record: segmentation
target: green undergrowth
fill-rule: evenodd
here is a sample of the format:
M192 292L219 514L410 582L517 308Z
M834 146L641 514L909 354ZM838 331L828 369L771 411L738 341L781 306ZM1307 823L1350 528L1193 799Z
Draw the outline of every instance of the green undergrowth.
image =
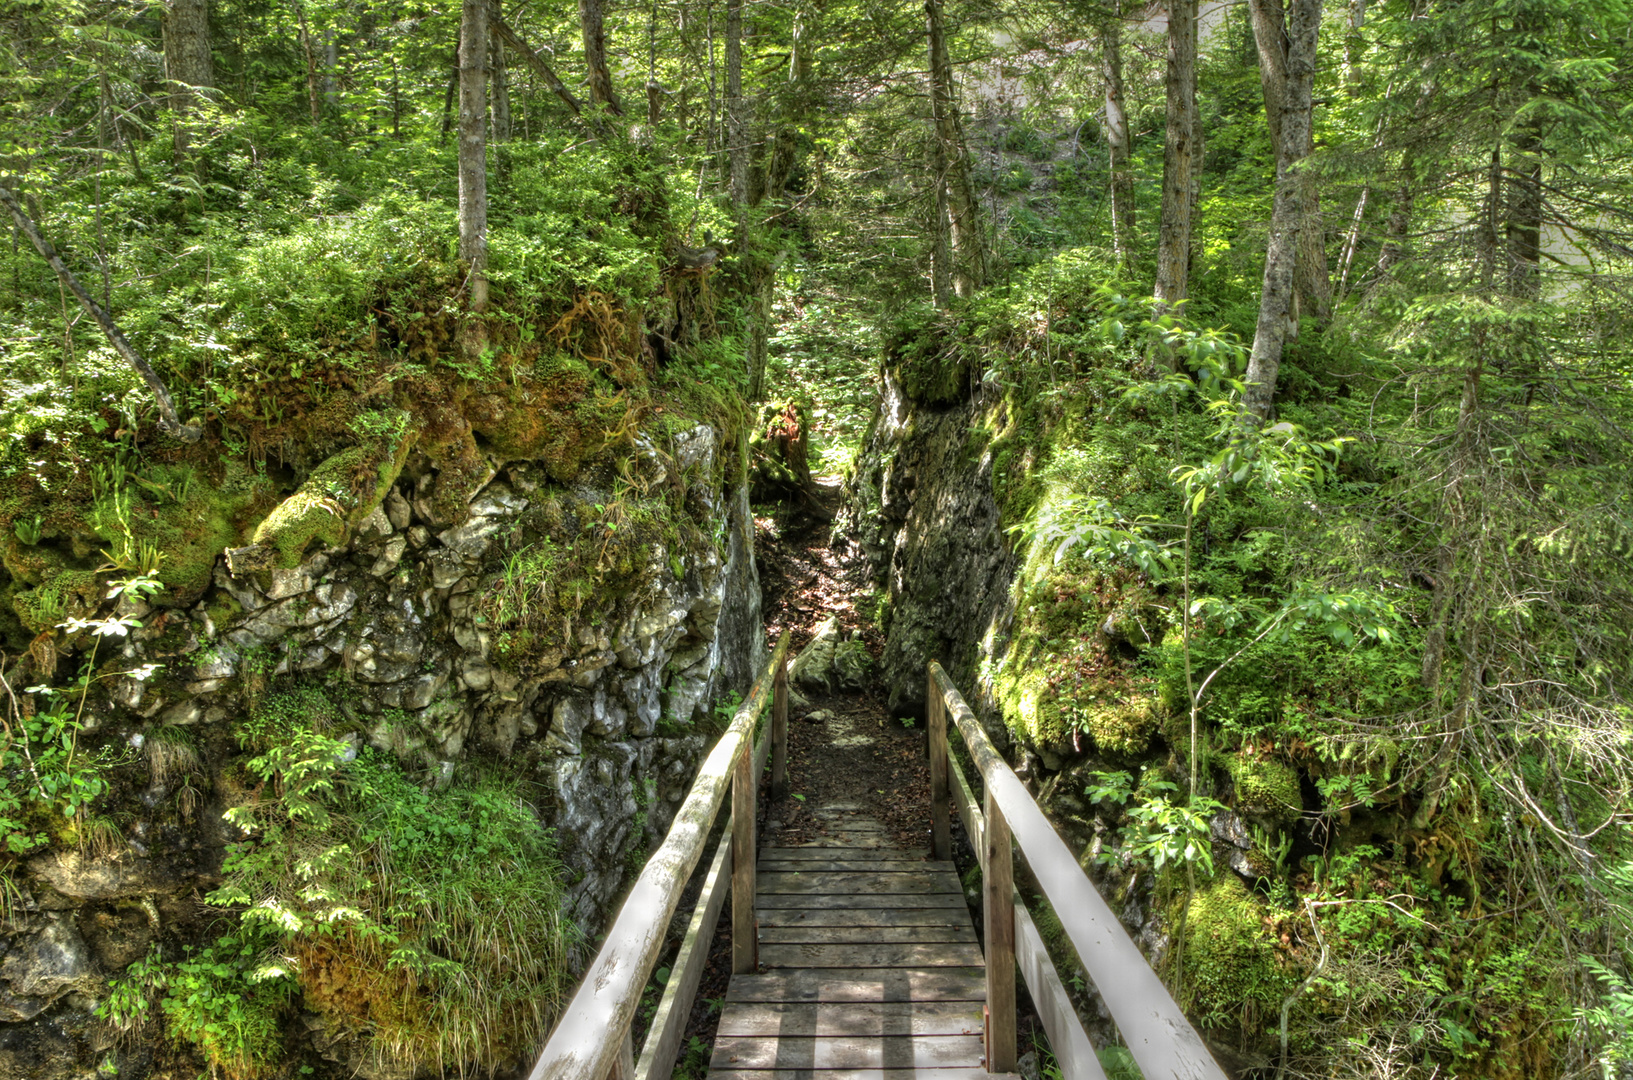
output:
M664 276L681 229L679 201L691 200L637 149L550 137L506 149L508 168L494 182L491 236L492 307L480 318L466 312L462 272L450 255L454 205L441 184L417 185L446 164L435 148L415 144L420 160L351 162L360 195L313 189L300 212L281 194L252 208L216 206L207 195L179 224L167 214L162 228L184 252L135 295L115 295L115 315L170 387L183 416L203 424L203 438L189 446L154 432L150 398L137 376L83 325L68 357L26 348L10 353L0 380L0 640L15 651L94 606L110 572L154 571L166 588L158 603L183 607L198 600L222 551L253 545L246 567L293 566L316 545L342 543L379 501L412 452L439 477L428 497L435 516L453 522L496 460L536 460L554 482L571 485L588 466L626 469L640 432L668 435L704 422L722 437L717 466L746 425L740 350L726 331L735 324L735 295L701 276ZM156 209L141 179L109 176L136 218ZM19 257L14 272L56 296L46 269ZM16 314L21 328L61 316L29 302ZM660 358L645 340L652 328L677 335ZM218 137L226 147L253 133L230 123ZM63 340L60 329L43 329L29 341ZM60 226L47 203L40 216L48 232ZM243 163L229 155L220 167L232 175Z
M578 934L563 911L563 875L552 836L520 796L515 781L497 776L460 777L445 786L432 785L346 733L345 713L314 687L269 693L239 734L249 757L230 819L247 837L231 847L211 903L229 910L229 931L210 948L164 963L153 957L132 968L115 986L109 1008L116 1023L140 1023L150 1000L156 1000L168 1034L195 1047L213 1069L234 1080L253 1080L278 1066L278 1026L296 1004L318 1015L334 1033L359 1036L379 1069L466 1075L513 1066L531 1052L555 1016L570 977L567 960Z
M1376 443L1346 443L1336 437L1376 422L1304 371L1290 374L1277 425L1246 439L1229 427L1246 351L1232 334L1157 320L1094 259L1065 253L950 314L910 313L887 336L886 362L905 395L924 405L974 400L966 457L989 460L995 496L1018 563L1011 625L980 676L1014 735L1063 780L1089 769L1163 778L1164 795L1143 782L1095 811L1112 827L1102 856L1112 865L1157 875L1162 922L1175 944L1164 977L1194 1018L1221 1038L1274 1055L1282 1004L1292 995L1289 1053L1316 1060L1332 1042L1376 1022L1371 1048L1399 1039L1401 1058L1447 1074L1516 1077L1544 1070L1570 1027L1569 958L1535 902L1513 860L1518 838L1493 825L1501 787L1468 774L1448 785L1431 828L1411 823L1434 743L1412 742L1377 718L1416 716L1429 705L1422 660L1430 596L1404 569L1382 565L1368 503L1402 466ZM1366 360L1317 338L1302 345L1290 362L1346 380L1371 378ZM1238 815L1248 849L1210 841L1211 818L1222 809ZM1184 832L1166 868L1150 864L1154 820ZM1545 756L1527 751L1515 764L1532 790L1555 790ZM1573 811L1598 822L1613 813L1582 788ZM1395 520L1401 543L1434 543L1409 520ZM1295 993L1326 951L1328 965L1301 997ZM1195 702L1196 814L1189 811ZM1585 908L1551 923L1594 921ZM1534 982L1511 977L1530 964Z

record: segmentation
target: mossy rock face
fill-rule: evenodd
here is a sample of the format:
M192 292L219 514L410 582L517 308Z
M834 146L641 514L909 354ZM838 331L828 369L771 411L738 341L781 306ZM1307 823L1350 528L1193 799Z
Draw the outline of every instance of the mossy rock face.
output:
M1271 759L1248 759L1236 754L1229 759L1227 767L1235 786L1237 811L1243 814L1278 825L1287 825L1297 818L1303 807L1297 770L1285 763Z
M298 566L309 543L318 539L331 546L342 545L361 521L378 506L399 475L415 436L408 430L406 413L400 413L401 427L394 435L340 452L320 464L296 492L278 506L255 530L252 545L268 555L271 565L286 569ZM267 561L234 553L234 568L258 569Z
M913 402L928 405L949 405L963 400L968 393L972 370L954 326L946 314L927 308L912 309L887 330L884 346L885 365L891 370L906 397Z
M1082 726L1100 749L1122 755L1137 756L1148 750L1152 739L1159 729L1161 715L1154 698L1148 695L1130 695L1120 700L1080 704L1075 711Z
M485 441L493 454L506 459L537 461L556 482L572 483L585 461L603 448L610 438L627 429L633 406L624 395L598 390L594 374L583 360L559 354L536 361L530 374L518 372L513 378L483 385L462 404L472 433Z
M1245 1031L1257 1028L1272 1014L1294 982L1280 967L1270 936L1263 925L1261 907L1234 873L1220 872L1209 882L1201 883L1185 911L1184 978L1184 1007L1206 1026L1241 1025Z
M1005 715L1015 733L1036 748L1054 753L1067 753L1073 749L1072 730L1063 712L1060 698L1050 685L1046 672L1040 668L1033 668L1012 684L1003 698Z
M48 632L69 617L87 617L94 612L103 594L102 584L92 570L61 569L50 573L39 586L13 594L12 606L25 631L32 635Z

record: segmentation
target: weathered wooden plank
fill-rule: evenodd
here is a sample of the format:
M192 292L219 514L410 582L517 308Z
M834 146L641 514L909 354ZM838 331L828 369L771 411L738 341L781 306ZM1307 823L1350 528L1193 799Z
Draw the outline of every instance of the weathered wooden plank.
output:
M750 750L745 746L740 754L733 778L732 805L733 830L731 834L733 854L732 897L732 973L753 972L758 965L755 924L756 862L756 829L758 777Z
M875 928L906 927L972 927L970 917L963 908L898 908L844 909L820 907L816 908L767 908L762 905L757 912L762 933L768 928L818 927Z
M634 1080L635 1061L633 1052L632 1033L631 1029L626 1029L616 1056L604 1080Z
M951 841L949 807L947 720L946 707L936 692L933 677L927 698L929 770L931 782L932 848L937 859L951 859Z
M818 943L841 944L949 943L977 942L973 927L966 919L963 924L890 926L864 925L816 926L811 925L767 926L762 922L759 933L762 946L769 944L799 944Z
M803 873L826 872L853 873L894 873L955 872L951 861L937 862L917 860L853 859L836 857L828 859L785 859L773 854L770 858L762 857L758 865L761 873Z
M793 970L733 977L728 985L726 1002L863 1002L867 1001L916 1002L957 1000L966 1001L984 1001L985 985L981 967L966 968Z
M777 1037L979 1035L982 1027L982 1003L967 1001L884 1003L735 1003L727 1005L719 1021L717 1036L773 1036Z
M719 843L680 949L671 968L671 975L652 1021L636 1067L636 1080L667 1080L671 1076L729 886L731 875L730 823Z
M788 718L787 666L785 662L777 665L773 683L773 698L771 731L772 753L771 798L776 802L786 798L788 793L787 776Z
M1004 817L994 801L989 787L987 791L985 813L986 833L985 856L983 860L983 898L987 992L986 1065L989 1071L1010 1072L1015 1070L1017 1059L1017 1017L1016 1013L1014 892L1011 836Z
M1151 1077L1184 1077L1188 1080L1225 1080L1225 1074L1213 1060L1201 1038L1146 961L1140 951L1014 773L992 745L980 723L937 662L930 663L930 675L981 774L982 782L1003 814L1032 871L1117 1024L1120 1033L1144 1075Z
M811 841L796 846L804 848L833 848L840 847L852 849L890 849L898 846L891 837L870 834L848 833L843 836L827 836L819 835Z
M958 892L961 888L958 878L949 871L938 873L908 874L812 873L764 873L759 875L759 890L762 895L781 893L829 893L852 894L865 890L877 893L917 893Z
M799 1068L820 1069L969 1067L981 1060L981 1039L977 1035L913 1037L756 1037L738 1036L717 1038L710 1068L756 1069Z
M855 861L903 861L924 863L927 852L923 849L877 848L851 848L840 845L827 846L762 847L760 855L762 861L772 859L790 861L840 859Z
M758 898L757 905L759 909L778 908L815 909L819 908L842 909L878 908L882 905L900 909L915 908L948 908L967 910L965 900L961 890L938 893L900 893L888 894L888 901L877 895L861 895L853 893L826 894L802 892L776 893L762 893Z
M773 669L786 658L789 637L785 631L770 661L733 717L733 721L706 758L661 845L645 865L610 928L603 945L562 1014L528 1076L528 1080L601 1080L616 1061L644 987L649 979L681 895L695 867L724 796L739 754L750 743L758 714L769 699Z
M1024 905L1017 897L1014 910L1016 937L1016 960L1063 1076L1076 1080L1106 1080L1102 1065L1049 956L1040 934Z
M897 944L766 944L760 950L760 961L766 968L826 968L901 967L912 968L977 966L983 963L981 948L972 943Z

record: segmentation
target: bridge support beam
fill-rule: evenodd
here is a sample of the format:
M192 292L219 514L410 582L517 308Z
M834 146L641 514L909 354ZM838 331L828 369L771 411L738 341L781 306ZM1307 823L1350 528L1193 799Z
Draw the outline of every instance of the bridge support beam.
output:
M984 806L986 855L983 874L986 992L986 1070L994 1074L1015 1072L1017 1063L1015 956L1016 945L1011 830L988 785Z
M787 769L788 745L788 708L787 665L785 660L778 664L774 677L771 738L771 754L772 764L770 797L774 802L786 799L788 794Z
M757 786L751 742L745 741L734 772L732 791L733 834L732 839L733 874L732 881L732 974L753 974L758 967L757 931L755 907L756 879L756 846Z
M932 676L926 699L932 819L932 853L935 860L948 860L952 858L950 828L950 794L948 756L947 710L940 691Z

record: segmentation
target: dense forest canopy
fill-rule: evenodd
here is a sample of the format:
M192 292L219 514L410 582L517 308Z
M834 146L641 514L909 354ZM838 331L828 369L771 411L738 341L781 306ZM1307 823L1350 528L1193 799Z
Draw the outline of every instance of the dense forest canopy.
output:
M117 763L83 722L134 615L197 603L229 548L236 573L295 567L313 542L350 537L415 452L441 469L432 504L462 507L484 454L539 457L562 484L597 455L634 456L644 428L683 413L740 432L765 399L808 407L819 463L839 472L855 459L881 387L925 408L966 407L1018 560L1014 624L979 676L1023 752L1075 785L1113 832L1108 889L1150 872L1182 941L1161 970L1194 1017L1262 1076L1609 1077L1633 1058L1633 702L1633 136L1633 12L1623 0L1038 0L739 0L399 2L11 0L0 8L0 187L12 233L0 256L0 668L7 680L0 780L0 912L22 858L87 839ZM227 1045L184 1008L167 1009L168 1034L235 1078L277 1074L248 1041ZM1229 805L1257 830L1249 873L1179 854ZM476 1038L438 1043L415 1031L400 1062L478 1073L519 1052ZM547 1029L551 1003L520 996L497 1008L518 1046ZM520 890L551 856L526 836L509 849ZM261 923L238 939L245 955L277 955L281 929ZM292 777L264 729L253 746L265 776ZM256 1021L287 1014L289 992L255 991ZM384 771L368 799L419 798ZM301 517L292 492L334 498Z

